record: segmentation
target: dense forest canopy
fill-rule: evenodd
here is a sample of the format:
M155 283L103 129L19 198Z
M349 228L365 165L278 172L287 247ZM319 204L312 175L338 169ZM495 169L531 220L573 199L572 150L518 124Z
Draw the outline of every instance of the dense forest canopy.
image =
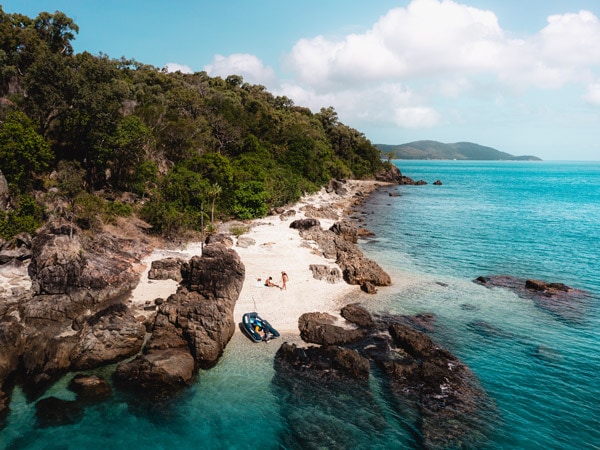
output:
M22 231L30 232L53 215L63 216L88 229L119 215L136 214L152 224L154 232L171 235L213 224L214 217L246 219L264 216L270 208L298 200L303 193L313 192L333 178L368 178L385 168L379 152L362 133L341 123L332 107L314 113L285 97L271 95L264 86L245 83L241 76L209 77L204 71L192 74L170 73L129 59L112 59L103 54L75 53L71 44L79 30L74 21L61 12L41 12L36 18L4 13L0 5L0 168L7 183L0 183L0 236L6 239Z

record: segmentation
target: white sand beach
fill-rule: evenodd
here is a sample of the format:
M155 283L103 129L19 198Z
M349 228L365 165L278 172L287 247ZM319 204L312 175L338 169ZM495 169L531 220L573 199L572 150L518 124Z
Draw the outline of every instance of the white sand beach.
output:
M366 194L382 184L372 181L348 181L345 186L348 192L344 197L322 190L305 198L285 210L295 210L296 214L282 221L278 214L246 223L249 230L240 237L253 240L254 244L244 247L237 245L237 239L233 236L235 250L240 256L246 271L245 281L234 311L235 321L240 321L245 312L256 311L267 320L282 334L298 334L298 318L305 312L328 312L338 316L345 297L352 293L360 293L360 286L352 286L341 280L334 284L321 280L316 280L308 267L312 264L323 264L337 268L335 261L324 258L315 243L301 238L298 231L290 228L290 222L306 217L301 208L307 206L335 208L340 219L351 204L358 190ZM140 282L132 294L131 302L138 307L153 303L155 298L166 298L176 290L177 282L170 280L162 281L148 280L147 275L152 261L172 256L186 258L201 254L201 243L192 243L180 250L157 249L144 261L146 268ZM271 276L276 284L282 285L282 270L290 276L286 289L264 286L265 279ZM319 218L322 229L328 229L336 220ZM224 224L221 229L229 226Z
M340 219L355 199L354 195L358 190L366 194L382 184L374 181L348 181L345 186L348 193L342 197L334 193L328 193L323 189L317 193L306 197L296 204L290 206L285 210L295 210L296 214L283 220L276 215L244 223L249 230L241 236L242 240L252 239L254 243L244 247L237 245L238 241L233 235L235 249L245 266L246 278L234 312L236 321L240 321L244 312L256 311L283 334L298 334L298 318L305 312L329 312L337 316L345 297L352 293L360 294L359 286L350 286L342 280L334 284L321 280L316 280L308 266L312 264L323 264L336 268L335 261L324 258L315 243L301 238L298 231L289 227L291 222L305 217L304 206L333 207ZM168 249L158 248L141 261L143 271L139 283L132 293L128 303L138 314L151 315L152 310L145 311L144 307L153 305L156 298L165 299L176 291L178 283L172 280L148 280L148 274L152 261L169 257L190 258L201 253L201 242L192 242L179 249ZM28 289L31 285L25 265L19 267L11 266L0 269L0 288L9 292L14 289ZM288 273L289 281L285 290L275 287L264 287L264 281L271 275L275 283L281 285L281 271ZM319 218L322 228L328 229L336 220ZM227 229L228 224L223 224L220 229Z

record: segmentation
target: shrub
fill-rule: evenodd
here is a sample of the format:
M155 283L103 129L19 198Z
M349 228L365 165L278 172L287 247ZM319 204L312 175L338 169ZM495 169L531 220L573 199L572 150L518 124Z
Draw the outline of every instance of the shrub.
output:
M15 210L7 212L0 212L0 237L7 240L11 239L16 235L22 232L33 234L38 227L43 223L44 217L44 212L43 207L38 204L32 197L25 195L18 198Z
M229 228L229 232L235 236L237 238L246 233L250 230L250 226L238 225L233 225Z

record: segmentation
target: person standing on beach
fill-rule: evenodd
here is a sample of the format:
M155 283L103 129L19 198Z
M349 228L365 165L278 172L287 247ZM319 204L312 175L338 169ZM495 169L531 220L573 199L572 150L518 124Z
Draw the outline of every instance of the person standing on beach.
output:
M287 283L289 280L289 278L286 272L284 271L281 272L282 278L282 283L281 288L282 290L286 290L287 288Z

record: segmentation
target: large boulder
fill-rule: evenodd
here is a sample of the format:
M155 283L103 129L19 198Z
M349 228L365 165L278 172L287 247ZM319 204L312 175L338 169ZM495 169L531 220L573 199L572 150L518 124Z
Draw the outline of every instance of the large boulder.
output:
M179 282L182 280L181 269L184 263L183 258L166 258L159 260L152 261L150 269L148 273L148 279L157 280L166 280L170 279Z
M323 345L340 345L347 344L362 338L366 335L366 331L362 329L343 327L335 324L337 320L334 316L326 313L313 312L303 314L299 319L299 324L300 336L305 342Z
M320 221L317 219L311 218L307 218L305 219L301 219L295 220L291 223L289 227L293 229L305 230L308 229L315 227L319 227L320 229Z
M375 175L375 179L382 182L392 183L397 184L401 184L403 176L400 170L395 166L391 165L384 170L383 170Z
M112 394L112 389L107 381L95 375L78 374L73 377L68 386L69 390L75 392L77 396L77 400L86 403L95 403L109 398Z
M116 303L93 315L84 322L79 333L79 339L70 356L71 362L71 370L84 370L120 361L139 352L143 345L146 331L144 324L137 320L124 303Z
M368 381L370 370L370 365L368 360L356 351L347 348L331 345L319 347L300 347L286 342L280 347L275 357L277 370L292 372L295 376L299 375L309 379L324 381L332 381L351 380L364 382Z
M358 229L354 223L348 220L345 220L334 223L329 229L337 235L352 243L358 243Z
M338 267L332 267L322 264L312 264L308 266L313 275L313 278L319 280L325 280L329 283L334 284L342 280L342 276L340 271Z
M370 314L364 307L357 303L353 303L345 306L342 308L340 313L343 318L352 323L360 327L369 329L373 329L375 326L375 322Z
M219 243L205 245L202 257L195 256L182 266L182 281L176 293L170 296L159 308L152 329L152 333L145 347L144 352L131 361L119 364L115 375L119 381L149 390L162 391L182 387L190 382L199 368L209 368L215 365L235 330L233 310L242 287L245 275L245 268L236 252Z
M149 251L148 247L134 240L120 239L108 233L100 233L84 243L76 230L64 223L50 223L47 228L38 233L32 242L32 257L28 270L32 283L32 289L36 295L53 294L67 294L76 301L85 300L93 304L82 305L87 307L128 294L139 282L139 270L135 266L143 255Z

